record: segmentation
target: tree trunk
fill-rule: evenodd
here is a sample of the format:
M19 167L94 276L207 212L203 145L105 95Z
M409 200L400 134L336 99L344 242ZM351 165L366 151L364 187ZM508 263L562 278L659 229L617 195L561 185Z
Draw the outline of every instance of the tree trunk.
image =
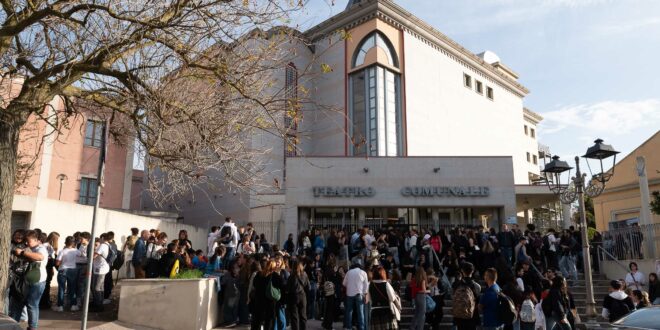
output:
M20 125L16 125L0 120L0 286L2 294L0 297L0 311L4 311L5 298L9 271L9 254L11 234L10 229L14 188L17 166L17 151Z

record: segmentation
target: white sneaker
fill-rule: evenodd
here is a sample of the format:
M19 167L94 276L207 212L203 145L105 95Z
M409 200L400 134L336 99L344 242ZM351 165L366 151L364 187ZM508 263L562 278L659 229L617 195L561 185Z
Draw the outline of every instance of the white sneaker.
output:
M62 306L54 306L52 309L53 311L58 312L63 312L64 310Z
M103 302L104 305L111 304L112 301L109 299L104 299Z
M71 305L71 311L74 312L79 311L79 307L77 305L73 305L72 307Z

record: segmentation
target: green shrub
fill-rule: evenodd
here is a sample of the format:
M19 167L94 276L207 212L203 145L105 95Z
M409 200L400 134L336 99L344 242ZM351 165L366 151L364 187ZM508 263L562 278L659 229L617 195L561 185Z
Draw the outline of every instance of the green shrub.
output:
M181 271L176 275L174 279L195 279L202 278L204 273L200 270L196 269L191 269L193 270L185 270Z

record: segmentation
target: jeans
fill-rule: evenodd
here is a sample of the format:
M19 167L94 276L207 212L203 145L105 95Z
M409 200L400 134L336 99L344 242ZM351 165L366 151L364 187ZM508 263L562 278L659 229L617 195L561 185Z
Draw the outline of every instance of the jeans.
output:
M27 306L28 318L28 328L38 328L39 310L39 303L46 285L46 282L39 282L29 286L29 290L26 302L18 301L14 298L10 298L9 309L9 316L17 322L20 322L24 306Z
M573 255L562 255L559 262L559 266L563 276L568 279L569 278L575 280L578 278L576 264L576 257Z
M414 330L424 330L426 311L426 294L421 292L415 296L415 311L414 318L409 329Z
M226 246L225 248L226 248L225 260L223 260L223 263L224 267L228 269L229 265L230 265L230 261L234 259L236 251L237 250L233 247Z
M502 254L505 258L509 266L513 265L512 264L513 247L501 247L501 252Z
M86 278L87 270L87 264L77 264L76 268L77 276L77 291L76 293L79 307L82 307L84 296L85 298L85 293L87 281L87 276Z
M64 300L65 288L68 293L68 298L69 305L73 305L76 303L77 281L77 277L78 273L76 268L71 268L67 269L59 269L57 277L58 288L57 301L57 306L61 307L64 306Z
M278 307L276 311L276 317L274 326L274 330L286 330L286 319L284 307Z
M306 311L307 315L307 319L310 320L315 319L316 314L315 305L316 298L318 286L318 283L314 281L310 281L310 286L307 297L307 309Z
M93 274L92 276L91 291L93 300L92 301L92 305L95 309L99 311L103 309L104 290L105 274Z
M364 295L358 294L358 295L347 297L346 298L344 321L344 329L352 329L352 315L354 311L357 315L358 325L358 330L366 330L365 323L364 298Z

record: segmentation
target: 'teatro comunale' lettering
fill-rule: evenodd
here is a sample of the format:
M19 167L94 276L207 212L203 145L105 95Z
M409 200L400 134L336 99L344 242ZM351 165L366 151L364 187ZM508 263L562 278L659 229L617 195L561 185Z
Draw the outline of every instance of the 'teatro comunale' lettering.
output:
M329 187L313 187L313 191L314 197L371 197L375 195L375 191L373 187Z
M465 187L457 186L453 187L441 186L432 186L430 187L405 187L401 189L401 193L403 196L422 197L485 197L489 196L489 188L482 186L471 186Z

